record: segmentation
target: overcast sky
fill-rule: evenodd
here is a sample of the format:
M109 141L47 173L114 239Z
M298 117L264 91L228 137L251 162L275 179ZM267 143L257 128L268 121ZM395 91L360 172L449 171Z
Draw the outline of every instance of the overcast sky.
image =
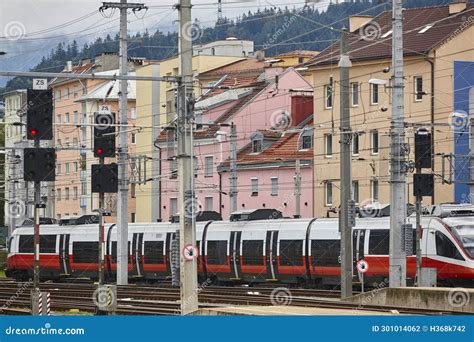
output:
M5 37L5 27L11 28L13 22L19 22L20 29L25 29L26 33L25 38L31 38L63 34L72 37L93 37L107 32L118 30L118 13L114 13L113 17L109 19L102 17L97 10L103 1L95 0L0 0L0 36ZM129 17L131 31L141 30L145 28L156 30L159 26L166 29L172 28L173 22L177 17L177 11L173 11L172 6L179 0L148 0L143 2L150 8L142 20L141 16L143 13L138 13L136 18L132 13ZM223 14L232 19L246 11L273 6L290 6L302 7L306 1L302 0L223 0ZM210 26L215 22L217 15L217 0L193 0L193 17L197 17L204 26ZM315 6L324 7L329 0L313 0L319 2ZM87 15L87 17L75 23L67 23ZM64 27L58 27L53 30L48 29L64 24ZM92 26L91 30L83 31Z

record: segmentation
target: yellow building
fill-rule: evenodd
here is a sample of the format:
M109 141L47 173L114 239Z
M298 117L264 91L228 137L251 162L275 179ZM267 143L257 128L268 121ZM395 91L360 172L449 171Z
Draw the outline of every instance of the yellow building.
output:
M432 199L425 197L424 204L451 202L455 200L455 186L442 181L442 154L454 153L454 128L447 125L454 110L454 66L461 61L474 61L474 32L473 21L464 19L474 16L474 5L460 2L445 6L410 9L404 10L404 33L405 119L407 123L406 140L410 147L409 160L414 160L414 122L431 130L434 147L433 170L435 177L435 192ZM375 18L361 17L350 17L349 55L353 64L350 70L350 101L351 125L353 133L352 148L352 191L355 201L361 206L374 202L390 203L389 168L390 150L389 137L391 110L391 12L384 12ZM337 65L339 58L339 43L335 43L305 65L313 76L314 94L314 142L314 211L317 217L335 214L339 205L340 184L339 147L340 100L339 69ZM407 174L409 203L414 203L412 184L413 180L412 173Z

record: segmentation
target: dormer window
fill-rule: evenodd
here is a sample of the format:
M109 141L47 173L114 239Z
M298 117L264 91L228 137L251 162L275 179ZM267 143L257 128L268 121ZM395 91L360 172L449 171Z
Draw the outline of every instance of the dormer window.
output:
M308 150L312 148L313 146L313 130L311 129L305 128L300 134L299 142L298 146L298 150Z
M253 153L257 154L262 152L263 138L263 134L260 132L256 132L251 135L251 153Z

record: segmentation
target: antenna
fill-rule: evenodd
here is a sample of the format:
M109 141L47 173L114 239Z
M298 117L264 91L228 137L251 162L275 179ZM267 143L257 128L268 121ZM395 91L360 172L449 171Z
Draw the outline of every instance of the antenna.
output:
M217 21L218 23L222 22L223 18L222 7L222 0L218 0L218 6Z

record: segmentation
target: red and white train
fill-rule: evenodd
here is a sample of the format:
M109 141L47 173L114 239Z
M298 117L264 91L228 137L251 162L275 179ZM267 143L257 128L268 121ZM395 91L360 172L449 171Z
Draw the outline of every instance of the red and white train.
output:
M209 278L218 282L241 283L272 282L294 283L303 285L338 284L340 275L340 236L337 219L274 219L251 221L210 221L197 223L198 272L201 280ZM423 267L437 268L438 282L474 284L474 213L450 210L448 216L444 210L435 215L423 216L421 246ZM51 225L41 225L40 248L41 279L57 279L61 277L83 277L98 278L98 224L69 226ZM148 280L171 279L170 246L178 227L177 223L134 223L129 225L128 246L128 265L130 278ZM364 280L374 282L389 277L389 217L375 218L358 218L353 233L353 256L354 264L361 259L367 260L369 267ZM15 230L10 240L6 274L16 278L28 278L32 276L33 264L33 227L22 227ZM117 251L117 228L114 223L105 226L105 268L107 277L115 278ZM413 279L416 272L415 247L407 257L407 274ZM414 225L415 217L411 215L407 220ZM354 277L358 276L354 266Z

